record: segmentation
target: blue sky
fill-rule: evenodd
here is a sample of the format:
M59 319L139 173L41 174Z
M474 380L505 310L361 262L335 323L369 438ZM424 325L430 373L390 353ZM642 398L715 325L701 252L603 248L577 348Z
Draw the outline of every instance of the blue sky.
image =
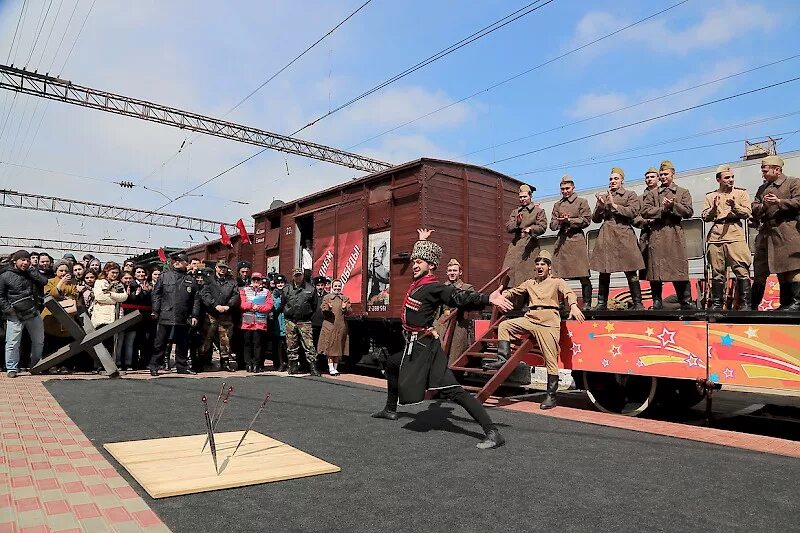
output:
M798 115L756 123L763 119L800 110L800 81L652 123L547 150L543 147L795 77L800 58L565 128L560 126L737 73L800 53L791 36L800 12L793 1L689 1L645 23L443 111L365 143L359 143L677 3L673 1L557 1L457 51L304 131L301 137L398 163L426 155L484 164L537 185L541 194L554 193L562 173L574 175L579 188L603 183L616 160L631 178L667 156L636 157L644 154L675 150L669 157L680 170L711 165L740 158L744 146L737 140L798 130ZM95 4L61 76L76 83L215 116L222 116L239 100L364 1L356 1L124 2L105 0ZM187 134L167 127L23 96L0 92L0 120L10 113L7 129L0 139L0 159L23 167L0 164L0 187L30 192L154 209L189 188L254 153L256 148L216 138L188 136L189 146L173 158ZM286 134L407 67L528 3L523 1L483 2L375 0L307 55L228 116L234 121ZM231 221L264 209L273 198L291 199L360 175L357 171L269 151L197 192L205 196L182 198L165 211ZM60 68L92 1L80 0L31 0L11 57L33 69ZM2 235L19 235L23 226L32 237L77 234L76 240L118 239L156 246L202 240L200 234L22 211L4 210L0 223ZM0 60L6 62L23 0L0 0ZM122 179L161 191L123 190L108 182ZM799 133L779 144L781 152L798 149ZM559 129L500 147L491 146L553 128ZM531 150L537 153L491 164ZM78 2L71 26L65 23ZM39 24L43 29L31 55ZM249 201L246 207L227 200Z

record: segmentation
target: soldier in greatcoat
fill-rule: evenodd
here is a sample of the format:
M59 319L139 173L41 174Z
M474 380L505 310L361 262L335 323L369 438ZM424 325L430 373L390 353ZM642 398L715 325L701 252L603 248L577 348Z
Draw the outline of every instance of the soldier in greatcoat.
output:
M592 215L592 222L602 223L590 260L591 269L599 272L598 302L594 310L607 310L611 272L625 272L633 304L633 310L643 310L642 297L638 271L644 268L644 263L632 225L633 221L640 213L640 202L636 192L623 188L624 172L620 167L613 167L609 179L609 188L607 193L596 193L597 204Z
M512 240L508 247L502 268L509 268L507 285L515 286L532 277L534 272L533 261L539 250L538 236L542 235L547 229L547 222L544 210L532 203L532 193L536 188L523 183L519 190L519 207L512 211L506 224L506 231L512 234Z
M562 196L554 205L551 216L550 229L558 232L552 260L554 276L567 280L580 279L584 309L588 309L592 302L592 287L589 270L589 261L587 244L584 229L591 224L591 210L587 201L576 194L574 181L571 176L564 175L561 180L560 189Z
M777 156L767 156L762 160L761 169L764 182L757 191L752 206L753 217L760 223L754 259L754 284L752 305L757 307L763 295L766 280L770 273L776 274L780 283L780 310L793 311L800 311L800 179L783 175L783 160Z
M349 298L342 293L343 286L342 281L337 279L332 282L331 291L323 297L320 306L323 317L320 334L317 346L317 350L320 355L327 357L330 375L334 376L339 374L338 369L338 363L340 358L349 352L349 345L347 317L352 313L352 306Z
M639 273L640 279L647 279L647 267L649 260L649 250L651 226L652 219L646 219L640 214L634 219L633 226L640 229L639 241L638 242L640 251L642 255L645 266ZM655 189L659 186L658 171L657 167L649 167L644 176L645 189L640 200L640 204L647 191Z
M681 220L690 218L693 214L692 199L688 190L674 183L675 168L670 161L666 160L661 163L659 170L660 186L656 189L647 191L643 199L642 216L652 219L649 253L648 276L651 288L654 309L662 309L662 285L664 281L671 281L675 289L680 309L691 309L688 264L685 236L681 224Z
M513 304L496 290L489 296L482 293L462 291L452 285L446 285L437 280L435 272L441 258L442 251L440 245L427 240L431 230L418 230L420 240L415 243L411 256L413 280L405 296L401 318L406 344L402 352L392 354L388 359L386 367L387 385L387 401L384 409L373 414L373 418L397 420L397 406L419 403L424 400L426 389L437 390L442 397L460 405L480 424L487 436L476 445L481 449L495 448L503 445L505 441L485 409L477 399L462 388L449 368L446 355L433 325L439 308L443 305L465 309L480 309L491 303L506 311L513 309Z
M450 321L445 322L454 312L458 315L452 319L456 321L451 340L448 355L449 363L452 364L470 345L469 330L470 321L466 319L463 312L454 307L447 305L443 305L440 311L440 315L434 324L437 334L443 340ZM473 286L462 279L463 272L462 267L457 259L451 258L447 265L445 285L452 285L462 291L474 292L475 290Z
M720 188L706 194L701 218L706 222L712 223L707 236L707 259L711 269L711 310L719 310L723 309L723 300L727 278L727 268L730 267L736 278L740 306L736 309L750 309L750 274L751 254L746 242L743 224L751 215L751 202L746 190L734 186L734 174L729 165L719 165L715 176Z

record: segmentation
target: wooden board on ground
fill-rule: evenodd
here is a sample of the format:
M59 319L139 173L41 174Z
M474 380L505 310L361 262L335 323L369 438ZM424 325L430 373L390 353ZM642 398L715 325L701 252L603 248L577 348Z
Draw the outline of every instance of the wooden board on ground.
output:
M310 455L289 445L251 430L234 457L230 457L243 433L243 431L216 434L215 438L220 475L216 475L209 445L201 454L201 449L206 438L206 434L166 438L110 443L104 445L105 449L120 463L153 498L160 498L209 491L338 472L341 468Z

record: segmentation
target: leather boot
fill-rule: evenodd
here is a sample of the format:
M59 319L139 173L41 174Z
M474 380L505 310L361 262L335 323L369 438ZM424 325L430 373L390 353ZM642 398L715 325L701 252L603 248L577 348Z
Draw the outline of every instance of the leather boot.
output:
M298 374L299 371L298 366L298 361L289 361L288 368L288 372L291 376L292 375Z
M597 305L592 308L593 311L604 311L608 310L607 304L610 286L610 274L608 277L601 275L600 280L599 280Z
M547 395L544 401L540 405L540 409L546 410L556 407L557 403L556 394L558 389L559 377L558 375L552 375L548 374L547 385Z
M592 302L593 288L590 282L582 285L582 289L583 310L591 310Z
M309 363L310 369L310 375L313 376L319 377L321 375L317 367L317 362L315 361Z
M737 290L739 298L736 310L751 310L751 284L749 278L738 278L736 282L737 284Z
M652 304L651 309L654 310L659 310L663 309L662 292L663 283L660 281L651 281L650 283Z
M642 295L640 282L638 278L628 280L628 285L632 300L633 305L632 310L643 310L645 309L642 303Z
M786 307L780 309L784 311L796 312L800 311L800 282L791 282L787 288L787 303Z
M491 428L486 434L485 438L476 445L477 448L482 449L491 449L500 447L505 444L505 440L497 428Z
M390 420L394 421L398 419L398 416L396 410L392 410L387 407L383 407L385 408L380 411L371 414L371 418L378 418Z
M691 290L688 281L677 281L672 283L675 289L680 310L690 310L695 308L690 302L691 298Z
M711 285L711 300L709 308L711 310L723 310L723 297L725 286L725 280L712 280Z
M510 354L510 341L506 340L498 340L497 353L498 358L483 365L484 368L490 370L497 370L501 368L505 363L507 361Z
M751 287L751 291L750 310L758 310L762 300L766 287L765 283L759 282L754 282Z

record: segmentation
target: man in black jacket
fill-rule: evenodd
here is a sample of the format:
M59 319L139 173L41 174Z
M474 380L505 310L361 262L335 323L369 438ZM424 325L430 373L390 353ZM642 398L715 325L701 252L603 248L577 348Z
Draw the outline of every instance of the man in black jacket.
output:
M302 269L294 269L292 283L287 286L285 290L286 301L284 310L287 348L289 364L289 373L295 375L298 371L299 349L302 343L312 377L321 375L317 368L317 355L313 340L312 327L310 321L315 309L316 294L314 288L304 281L304 273Z
M209 277L200 294L206 314L205 327L203 333L203 341L201 352L210 351L215 335L219 336L220 360L220 367L233 371L237 369L236 361L231 358L230 342L234 329L234 322L233 315L234 309L238 309L240 304L240 297L236 281L230 275L230 269L225 261L219 261L216 265L214 275Z
M11 258L13 265L0 275L0 308L6 320L6 331L5 354L8 377L12 378L16 377L19 360L19 351L23 328L27 330L31 340L31 367L35 366L41 358L44 339L44 328L40 314L43 308L42 296L44 287L49 280L30 265L30 253L24 250L19 250L13 254Z
M164 272L158 279L152 293L152 318L158 322L153 353L149 366L150 373L154 376L158 375L158 360L165 356L165 349L170 339L176 348L175 364L178 374L195 374L188 367L188 348L190 327L196 326L199 314L200 299L197 295L197 285L192 275L187 272L188 258L183 252L172 256L172 269Z

